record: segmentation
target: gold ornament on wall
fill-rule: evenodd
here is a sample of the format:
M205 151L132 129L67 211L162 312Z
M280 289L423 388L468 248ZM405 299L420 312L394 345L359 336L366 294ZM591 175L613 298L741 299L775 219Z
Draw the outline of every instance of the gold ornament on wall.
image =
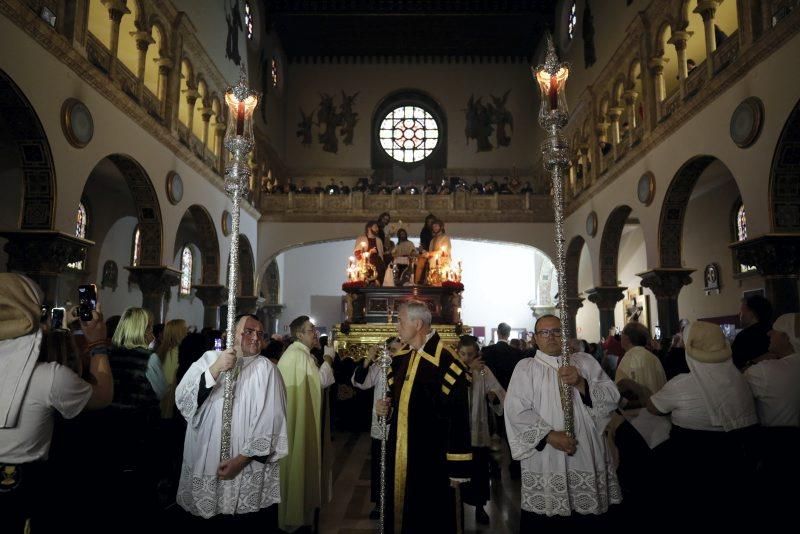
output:
M93 119L91 113L86 105L82 102L74 98L69 98L64 101L61 110L61 124L64 135L68 142L75 148L84 148L93 139L94 128Z

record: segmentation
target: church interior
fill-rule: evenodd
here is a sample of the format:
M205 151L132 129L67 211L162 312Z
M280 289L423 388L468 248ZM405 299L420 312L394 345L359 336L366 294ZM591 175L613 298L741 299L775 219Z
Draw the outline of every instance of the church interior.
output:
M559 316L569 351L591 353L611 380L624 355L609 348L631 322L643 326L652 352L662 359L691 322L718 324L729 346L749 324L741 311L753 297L770 302L771 322L800 308L800 0L0 0L0 185L0 272L24 274L41 289L41 305L48 315L83 304L81 291L90 286L105 319L142 307L156 328L179 318L188 333L210 332L214 342L233 337L234 316L250 314L262 324L263 347L292 341L295 318L304 316L343 362L325 399L322 466L331 470L310 532L355 533L380 531L369 489L376 451L369 437L372 391L360 391L351 377L372 346L397 335L399 309L411 298L428 303L437 333L456 350L461 335L473 335L479 349L510 340L521 354L537 348L538 319ZM525 532L525 474L516 473L503 418L490 413L491 488L484 518L467 503L452 532ZM175 520L177 474L154 489L166 521ZM64 462L64 440L57 421L50 461ZM4 458L0 427L0 465L15 464ZM179 466L183 434L175 440ZM29 522L28 533L48 532Z

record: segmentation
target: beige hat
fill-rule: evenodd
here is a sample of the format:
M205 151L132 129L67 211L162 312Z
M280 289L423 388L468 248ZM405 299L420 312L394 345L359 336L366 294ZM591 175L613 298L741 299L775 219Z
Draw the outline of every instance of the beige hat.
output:
M690 324L684 333L685 337L685 349L686 355L699 362L704 363L720 363L728 360L731 356L731 349L719 325L702 321L697 321Z
M38 286L26 276L13 273L0 273L0 340L12 339L32 333L39 328L41 313L42 294Z
M788 313L782 315L776 319L772 326L772 330L780 331L786 334L796 353L800 353L800 313Z

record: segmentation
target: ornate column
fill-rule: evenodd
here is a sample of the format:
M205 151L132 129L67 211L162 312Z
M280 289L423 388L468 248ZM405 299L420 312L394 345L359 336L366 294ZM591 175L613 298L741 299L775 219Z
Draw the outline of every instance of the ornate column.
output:
M193 134L193 125L195 113L195 106L199 93L195 87L188 86L184 96L189 106L189 112L187 122L187 127L189 136L189 140Z
M625 104L625 113L628 121L629 129L629 144L632 148L636 143L636 132L638 124L636 106L637 99L639 95L638 92L629 89L624 91L623 96Z
M226 129L224 122L217 122L214 128L216 161L216 169L220 175L223 171L225 166L225 151L223 145L223 141Z
M142 307L153 313L154 323L162 323L166 315L166 306L165 297L169 292L171 287L179 284L181 272L167 266L129 266L125 268L130 272L129 281L137 285L142 293Z
M584 185L587 187L594 182L593 175L593 170L591 166L589 156L591 147L588 140L582 140L578 148L580 153L583 167L583 177Z
M755 266L758 273L764 277L766 297L773 304L775 318L783 313L800 312L800 296L798 286L800 282L800 234L768 234L736 243L730 245L740 263Z
M681 98L685 98L686 94L685 88L686 86L686 79L688 75L688 70L686 58L686 49L687 41L691 36L693 32L683 31L674 31L668 42L674 45L677 53L678 63L679 89L680 87Z
M693 283L690 275L695 269L675 268L659 268L637 274L642 280L641 285L651 290L657 299L658 319L663 339L667 339L677 332L679 323L678 296L682 287Z
M171 58L167 57L160 57L155 60L158 67L158 76L157 97L159 101L161 116L165 123L165 124L169 125L168 116L168 101L169 75L172 69L173 65Z
M207 146L209 132L210 120L213 115L213 110L209 105L199 109L203 123L203 136L202 141L204 149L204 153Z
M285 306L280 304L265 304L258 309L258 316L262 318L262 322L268 335L277 334L278 333L278 320Z
M714 28L715 14L720 2L716 0L698 0L698 6L692 11L701 15L704 25L705 40L707 56L706 57L706 66L708 73L709 80L714 76L713 55L716 49L716 40Z
M668 62L668 58L661 56L650 59L648 66L654 81L654 88L657 110L657 119L660 119L660 104L666 97L666 88L663 74L664 66Z
M568 322L570 326L570 330L574 337L578 338L576 323L576 318L578 311L583 305L584 298L575 296L567 296L566 301Z
M624 109L620 107L613 107L608 109L608 115L611 122L611 127L612 149L614 153L614 159L616 160L618 156L618 146L620 142L620 119L624 111Z
M94 242L83 239L56 231L0 231L0 235L8 240L3 249L8 255L8 271L27 275L39 284L44 293L44 304L51 306L64 303L58 301L58 289L59 275L65 271L68 264L78 261L85 261L87 248L94 245Z
M217 330L220 329L220 306L227 303L227 288L221 284L210 285L195 285L191 286L195 289L195 296L203 302L204 308L204 313L203 326L212 328Z
M148 32L144 31L139 31L132 34L136 40L138 54L138 62L137 75L138 81L137 92L137 96L140 102L143 102L143 93L145 73L146 63L146 58L148 47L155 42Z
M624 297L624 291L628 288L617 286L599 286L585 291L590 302L596 304L600 312L600 337L606 337L610 328L615 325L614 316L614 312L617 302L621 301Z
M130 14L130 10L126 6L124 0L101 0L103 5L109 10L109 17L112 23L110 38L110 47L111 59L109 67L109 77L115 79L119 40L119 35L121 19L125 14Z

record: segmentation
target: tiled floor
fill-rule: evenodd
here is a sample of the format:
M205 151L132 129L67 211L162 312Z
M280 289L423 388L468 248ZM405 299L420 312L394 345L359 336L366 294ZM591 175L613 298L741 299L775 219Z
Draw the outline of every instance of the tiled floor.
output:
M320 532L324 534L363 534L372 533L377 530L377 521L370 520L368 515L373 506L370 500L370 436L366 433L361 434L337 434L334 439L334 484L332 501L323 507L320 517ZM519 482L508 479L507 457L499 458L502 468L502 480L492 480L491 500L485 508L491 519L490 526L476 526L474 519L474 507L465 505L465 533L476 533L509 534L518 532L519 518Z

